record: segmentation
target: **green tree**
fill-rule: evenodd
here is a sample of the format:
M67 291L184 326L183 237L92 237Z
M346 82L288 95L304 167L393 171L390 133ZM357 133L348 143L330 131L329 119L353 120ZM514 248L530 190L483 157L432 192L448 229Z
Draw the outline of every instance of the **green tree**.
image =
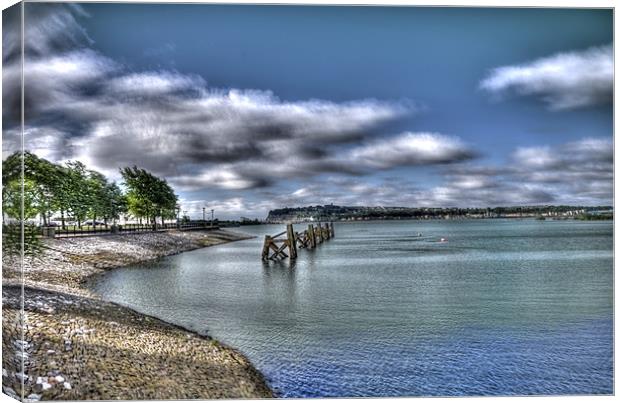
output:
M106 212L105 210L109 203L107 189L109 184L105 176L98 172L91 170L87 172L86 183L86 192L88 192L90 197L89 215L92 219L94 226L98 218L103 218Z
M17 221L23 220L26 221L36 217L40 207L42 197L34 181L29 179L24 181L23 192L22 194L22 186L19 180L13 180L4 186L2 191L3 205L3 212L9 217ZM23 211L22 208L22 199L23 201Z
M47 225L50 213L58 207L59 182L62 175L60 167L27 151L23 152L24 180L29 182L29 190L37 194L36 214L40 214L45 225ZM3 183L8 184L14 181L19 181L21 177L21 172L22 154L17 152L8 157L3 163Z
M150 222L155 223L156 218L160 217L163 225L165 219L175 217L175 210L178 198L166 180L157 177L145 170L135 166L119 169L128 190L127 199L127 203L130 213L137 217L144 217Z
M17 255L23 253L27 255L37 253L40 249L40 243L37 228L26 221L36 217L44 201L41 190L35 181L29 178L22 181L22 154L18 152L8 157L3 163L2 180L3 178L2 197L3 219L5 214L9 219L3 221L2 238L2 251L7 255Z
M104 221L107 226L108 220L115 220L119 218L121 214L127 212L127 197L122 192L119 186L114 182L110 183L106 183L102 193L103 195L103 201L101 204L101 210Z
M88 173L83 163L76 161L71 161L66 164L65 174L60 186L63 195L61 204L66 209L62 212L64 217L64 212L69 212L74 218L80 226L87 217L91 209L94 197L91 191L92 182L89 179ZM64 218L63 219L63 227L64 225Z

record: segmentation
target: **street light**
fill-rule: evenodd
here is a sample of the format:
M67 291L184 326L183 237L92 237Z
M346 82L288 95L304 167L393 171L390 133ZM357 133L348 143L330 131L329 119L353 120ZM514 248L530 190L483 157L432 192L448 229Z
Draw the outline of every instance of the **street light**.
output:
M206 222L205 215L205 211L206 207L204 207L202 208L203 214L203 222Z
M213 227L214 223L214 209L211 209L211 227Z

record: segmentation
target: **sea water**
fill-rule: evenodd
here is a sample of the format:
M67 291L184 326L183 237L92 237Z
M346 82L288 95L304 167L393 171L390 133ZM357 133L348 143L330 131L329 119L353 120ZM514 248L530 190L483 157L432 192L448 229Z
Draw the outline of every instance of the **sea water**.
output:
M284 225L247 226L234 229L258 236L254 239L192 251L150 262L108 272L93 285L104 298L211 336L243 352L267 378L272 388L285 397L352 396L415 396L613 394L613 222L510 220L488 220L386 221L335 223L336 237L311 250L300 250L297 262L260 262L263 235L282 232ZM307 225L298 224L295 230L302 231Z

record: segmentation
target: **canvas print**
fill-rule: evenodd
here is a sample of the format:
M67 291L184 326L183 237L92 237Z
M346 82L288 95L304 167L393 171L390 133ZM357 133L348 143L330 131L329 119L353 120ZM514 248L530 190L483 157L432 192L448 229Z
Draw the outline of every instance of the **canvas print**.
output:
M25 2L4 9L2 18L2 392L20 401L363 397L613 395L613 345L613 8L570 8L362 6Z

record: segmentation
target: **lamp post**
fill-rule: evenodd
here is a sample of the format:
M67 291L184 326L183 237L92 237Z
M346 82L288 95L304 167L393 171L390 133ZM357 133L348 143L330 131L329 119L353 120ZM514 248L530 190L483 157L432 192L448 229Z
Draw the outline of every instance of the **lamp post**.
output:
M211 227L213 227L214 223L214 209L211 209Z

